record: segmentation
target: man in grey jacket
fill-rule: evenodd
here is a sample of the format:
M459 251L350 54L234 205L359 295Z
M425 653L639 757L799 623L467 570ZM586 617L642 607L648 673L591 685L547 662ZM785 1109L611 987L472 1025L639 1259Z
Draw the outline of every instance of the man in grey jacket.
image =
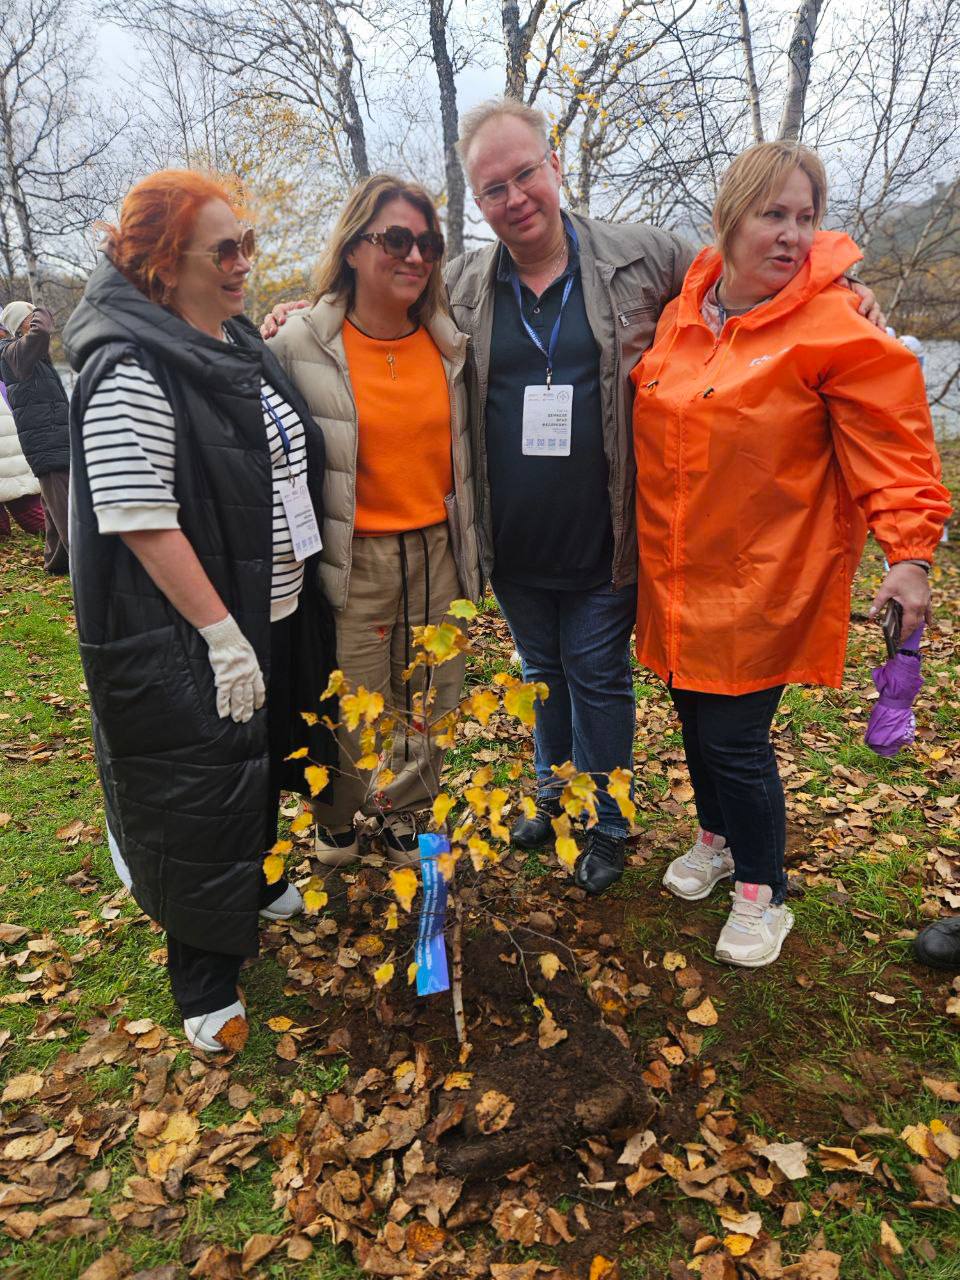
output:
M520 820L511 831L513 844L529 849L552 839L561 786L550 768L568 759L604 786L610 770L631 768L635 715L629 643L636 610L635 480L628 374L652 338L661 309L678 293L694 252L671 233L639 225L612 226L560 210L561 171L541 112L513 100L486 103L463 118L459 150L478 205L499 242L455 259L447 274L453 318L472 339L471 430L477 457L479 524L484 568L513 633L527 679L545 681L551 696L536 708L535 755L538 792L536 817ZM592 895L603 892L622 875L628 825L612 798L598 793L598 822L589 832L574 871L575 883Z

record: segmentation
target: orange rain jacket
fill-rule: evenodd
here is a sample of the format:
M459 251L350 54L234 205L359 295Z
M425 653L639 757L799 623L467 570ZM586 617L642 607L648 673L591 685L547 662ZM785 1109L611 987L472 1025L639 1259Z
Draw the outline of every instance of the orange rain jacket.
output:
M858 298L835 281L862 255L843 233L819 232L802 270L773 299L741 317L730 318L717 340L699 313L703 297L722 269L715 249L702 250L689 269L681 293L662 313L653 344L633 372L639 556L637 651L639 661L681 689L736 695L790 682L841 685L848 626L851 585L869 525L891 563L912 558L931 560L951 505L940 474L922 373L914 354L857 314Z

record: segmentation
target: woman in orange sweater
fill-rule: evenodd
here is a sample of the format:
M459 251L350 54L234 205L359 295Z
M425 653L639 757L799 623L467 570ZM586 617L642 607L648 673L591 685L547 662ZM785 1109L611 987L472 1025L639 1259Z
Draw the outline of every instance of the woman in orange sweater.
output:
M891 566L872 604L871 617L892 597L902 603L904 636L929 614L929 568L950 505L942 483L920 367L912 353L858 315L856 295L834 282L862 256L842 233L818 231L826 201L826 175L817 153L796 144L776 142L755 145L733 162L721 184L713 216L717 247L703 250L689 269L682 292L662 313L653 345L633 372L639 559L637 655L668 683L681 723L700 827L694 846L669 866L663 884L688 901L706 897L721 879L734 877L733 907L717 943L717 958L753 968L776 960L794 918L785 903L785 806L770 737L771 721L787 682L841 685L852 584L869 526Z
M464 380L466 340L450 319L440 272L444 246L436 210L423 188L383 174L364 179L348 196L318 270L317 296L312 308L293 312L269 344L305 399L325 437L327 453L321 579L336 616L338 663L351 683L383 694L386 705L402 712L391 760L391 782L354 766L363 753L356 733L341 730L341 763L331 802L314 807L322 833L320 859L331 866L357 858L356 814L379 818L387 855L396 862L416 861L417 812L429 806L438 791L442 752L421 731L403 732L413 722L413 696L423 690L422 667L411 682L401 677L411 660L411 626L441 624L454 598L479 596L480 582ZM462 656L433 670L431 721L453 708L459 700L464 668Z

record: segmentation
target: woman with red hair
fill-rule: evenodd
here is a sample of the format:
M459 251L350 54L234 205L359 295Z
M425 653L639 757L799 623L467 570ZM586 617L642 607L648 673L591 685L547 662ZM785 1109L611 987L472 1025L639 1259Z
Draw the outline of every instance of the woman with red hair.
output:
M78 377L71 414L73 578L80 649L91 702L94 736L114 863L142 909L166 929L170 981L191 1045L210 1052L242 1047L248 1030L236 983L243 958L258 953L258 917L286 920L303 906L300 893L283 881L267 886L262 869L264 853L276 840L279 786L302 784L301 770L282 761L301 742L315 759L328 755L324 731L306 729L300 710L314 709L332 658L325 606L307 562L318 552L325 442L302 400L241 311L256 241L231 190L200 172L166 170L137 183L124 202L118 227L106 227L104 254L63 334Z

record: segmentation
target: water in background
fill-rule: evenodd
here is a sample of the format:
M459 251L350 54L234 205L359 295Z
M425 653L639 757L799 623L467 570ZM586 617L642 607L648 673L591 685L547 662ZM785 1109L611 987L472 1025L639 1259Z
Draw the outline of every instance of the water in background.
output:
M924 370L929 394L933 397L937 396L944 384L960 363L960 342L925 340L924 344L925 354ZM960 377L959 375L941 404L932 405L932 413L938 437L945 439L960 439Z

